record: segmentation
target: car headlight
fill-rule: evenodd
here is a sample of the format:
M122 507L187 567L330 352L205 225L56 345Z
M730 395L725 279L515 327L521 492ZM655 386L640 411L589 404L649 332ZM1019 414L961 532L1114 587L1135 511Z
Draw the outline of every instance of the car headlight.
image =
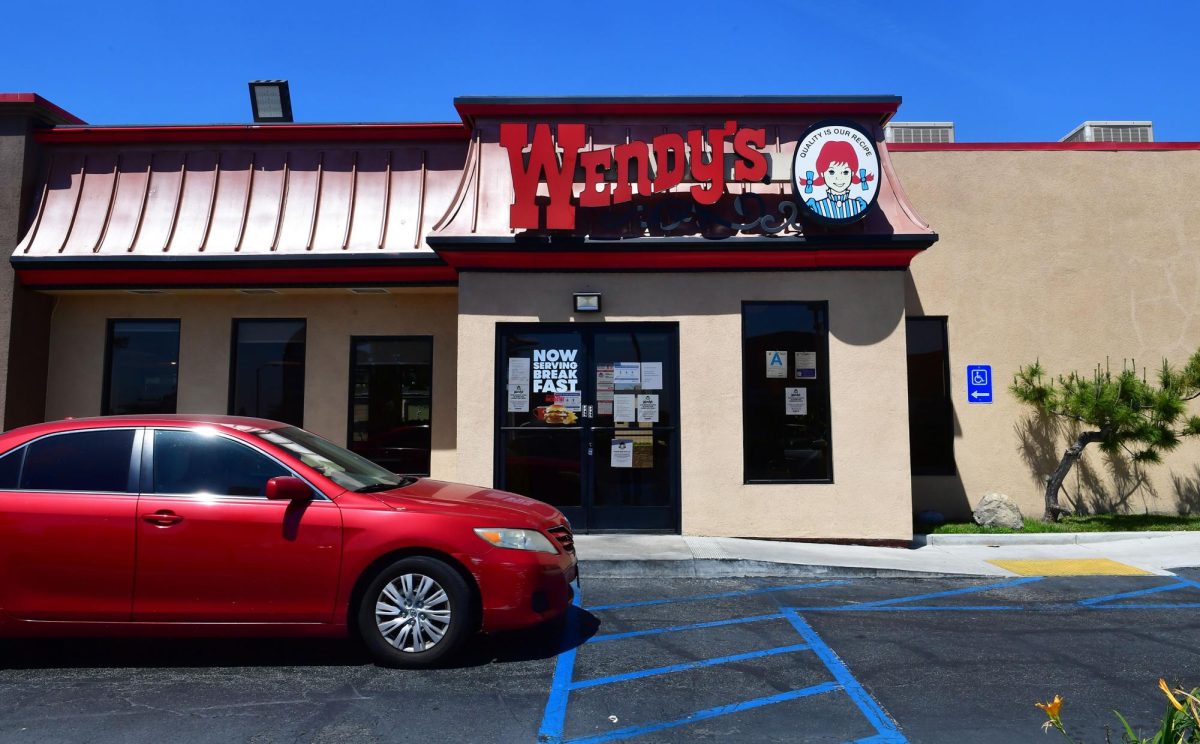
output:
M550 553L554 554L558 552L554 545L543 535L539 531L528 529L504 528L476 528L474 531L480 538L497 547Z

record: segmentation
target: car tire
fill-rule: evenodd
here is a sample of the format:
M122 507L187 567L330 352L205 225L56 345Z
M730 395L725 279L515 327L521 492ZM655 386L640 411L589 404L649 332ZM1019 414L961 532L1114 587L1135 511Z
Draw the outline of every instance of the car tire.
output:
M414 668L431 666L452 655L461 648L476 627L471 587L456 570L441 560L424 556L413 556L396 561L379 571L365 589L357 609L357 626L360 638L373 658L384 666Z

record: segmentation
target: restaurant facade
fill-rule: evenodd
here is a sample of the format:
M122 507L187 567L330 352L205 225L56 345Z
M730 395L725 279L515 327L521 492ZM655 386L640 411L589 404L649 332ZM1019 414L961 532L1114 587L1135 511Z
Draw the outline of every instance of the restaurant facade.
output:
M4 303L5 428L48 419L119 413L227 413L265 417L303 426L395 470L511 490L561 507L578 530L889 542L910 540L914 513L934 511L959 519L989 490L1009 494L1030 514L1040 513L1042 485L1072 433L1032 416L1005 392L1016 368L1037 359L1052 371L1183 359L1200 345L1200 216L1186 187L1200 171L1199 143L1011 143L887 144L883 128L900 107L899 97L561 98L459 98L460 122L437 124L89 126L34 95L0 96L1 239L12 256ZM1189 443L1151 472L1091 452L1067 485L1067 499L1081 509L1200 510L1200 449Z

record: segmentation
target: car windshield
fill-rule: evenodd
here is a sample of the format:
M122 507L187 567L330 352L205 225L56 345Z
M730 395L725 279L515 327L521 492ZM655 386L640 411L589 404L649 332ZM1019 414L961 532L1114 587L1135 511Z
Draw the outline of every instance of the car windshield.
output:
M258 437L291 453L304 463L345 488L360 492L381 491L409 484L416 479L395 474L358 455L295 426L270 430L257 430L252 432Z

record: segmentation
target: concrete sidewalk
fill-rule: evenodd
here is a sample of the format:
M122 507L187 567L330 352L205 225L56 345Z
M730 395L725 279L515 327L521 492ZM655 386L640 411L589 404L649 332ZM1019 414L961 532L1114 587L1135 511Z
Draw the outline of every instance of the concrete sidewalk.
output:
M945 535L915 542L912 548L897 548L787 542L733 538L668 535L576 535L575 542L583 578L792 576L803 577L919 576L1013 576L1017 574L992 564L990 560L1056 560L1104 558L1157 575L1173 575L1170 569L1200 566L1200 532L1164 532L1156 533L1092 533L1040 535Z

